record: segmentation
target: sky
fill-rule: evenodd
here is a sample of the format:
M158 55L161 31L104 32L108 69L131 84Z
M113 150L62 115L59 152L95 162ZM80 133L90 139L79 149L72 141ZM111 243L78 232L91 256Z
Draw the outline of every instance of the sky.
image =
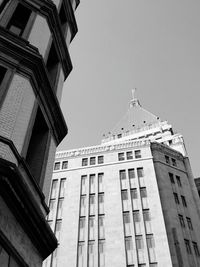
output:
M190 0L115 0L82 0L75 13L79 31L71 44L69 50L71 57L73 69L65 83L62 97L61 106L68 128L68 134L59 146L57 150L65 150L87 146L97 145L101 143L102 135L112 130L127 111L131 98L131 89L137 88L137 97L140 101L142 107L172 124L175 131L183 134L189 156L194 176L200 177L200 158L199 154L200 146L200 123L199 119L200 109L199 101L200 95L200 0Z

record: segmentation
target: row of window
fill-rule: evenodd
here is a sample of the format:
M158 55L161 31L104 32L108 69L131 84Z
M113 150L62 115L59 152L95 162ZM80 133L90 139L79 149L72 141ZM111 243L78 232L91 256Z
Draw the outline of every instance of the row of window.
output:
M67 169L68 167L68 161L63 161L61 162L55 162L54 165L54 170Z
M135 150L134 153L134 157L133 155L133 151L128 151L125 153L126 152L122 152L118 153L118 160L121 161L125 160L125 159L129 160L133 159L133 156L136 160L137 159L141 158L141 150Z
M184 216L180 214L178 214L179 219L181 227L185 228L186 226ZM187 224L189 229L192 230L193 230L193 227L191 219L188 217L186 217Z
M180 202L179 198L181 198L182 204L184 207L187 207L187 203L185 197L186 196L181 195L181 197L179 197L177 193L173 192L174 198L176 204L180 204Z
M91 215L95 215L96 211L96 195L93 194L89 196L89 209L88 213L91 217ZM86 207L87 207L86 203L87 199L86 200L86 195L82 195L80 199L80 216L86 216ZM102 193L100 194L98 194L98 214L104 214L104 194Z
M190 254L192 254L192 249L191 248L190 241L188 239L184 239L185 244L187 253ZM200 253L198 248L198 244L197 243L192 241L192 243L195 255L198 257L200 257Z
M119 172L121 187L121 189L127 189L128 184L127 176L128 176L130 187L130 188L134 188L137 187L137 183L135 177L136 179L135 169L128 169L128 173L126 170L120 170ZM144 186L144 180L140 179L144 177L144 172L143 168L140 167L136 169L137 176L139 179L139 184L140 186Z
M179 187L182 187L182 184L180 176L176 175L172 174L174 173L169 173L169 177L172 184L175 184L175 178L176 180L176 181Z
M86 250L86 246L85 242L79 242L78 245L78 267L85 267L84 262L87 254L88 257L88 266L91 267L95 267L96 265L97 260L97 256L95 252L95 245L96 245L95 241L89 241L88 244L88 252L86 253L85 248ZM104 267L105 265L105 240L99 240L97 244L98 244L98 259L99 265L100 267Z
M88 166L88 164L93 165L97 164L97 163L99 164L103 164L104 162L104 156L99 156L96 158L97 157L83 158L82 161L82 166Z
M102 193L100 192L104 192L103 180L104 178L104 173L98 173L97 175L93 174L90 174L89 177L89 194L94 194L96 191L96 182L98 187L97 192ZM81 178L81 195L83 195L87 194L88 186L88 176L86 175L82 175Z
M176 159L172 158L168 158L170 157L165 155L165 161L166 163L171 165L175 167L177 167L177 164Z
M130 189L131 202L132 206L132 210L138 210L140 207L140 203L139 199L138 190L136 189L132 189L131 191ZM123 211L128 211L129 209L129 197L128 190L122 190L121 193L122 203L122 207ZM142 187L144 188L140 188L140 193L142 208L144 209L148 209L147 192L146 187Z

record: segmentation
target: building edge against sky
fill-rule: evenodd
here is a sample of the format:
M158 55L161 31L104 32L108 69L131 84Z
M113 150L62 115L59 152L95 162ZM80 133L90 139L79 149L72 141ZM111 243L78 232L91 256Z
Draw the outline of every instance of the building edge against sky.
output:
M49 201L50 212L48 218L48 222L55 233L59 243L57 251L45 262L45 266L57 266L100 267L151 266L177 266L196 267L200 266L200 255L199 251L200 239L199 231L200 225L200 204L182 134L174 133L171 125L142 108L139 102L133 95L129 110L118 124L102 141L101 145L94 146L57 152L55 162Z
M77 31L77 27L74 12L80 0L57 0L53 1L45 0L0 0L0 107L0 231L0 266L6 267L16 266L30 267L41 266L43 261L57 246L57 241L45 219L49 211L47 204L47 196L50 186L52 169L56 148L67 133L67 127L59 105L64 81L72 70L72 65L68 50L69 45Z

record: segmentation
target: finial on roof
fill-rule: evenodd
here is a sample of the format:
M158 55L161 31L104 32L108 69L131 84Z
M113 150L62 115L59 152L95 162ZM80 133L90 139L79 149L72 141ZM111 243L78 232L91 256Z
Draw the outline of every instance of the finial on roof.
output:
M135 89L132 89L132 97L130 105L130 107L133 107L141 104L139 102L138 100L135 96L137 88L133 88Z

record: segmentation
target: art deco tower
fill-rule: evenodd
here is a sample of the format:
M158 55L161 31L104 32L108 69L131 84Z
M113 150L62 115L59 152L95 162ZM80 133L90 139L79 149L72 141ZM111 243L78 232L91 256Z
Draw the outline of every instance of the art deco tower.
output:
M200 227L200 205L182 135L174 133L171 125L144 109L134 95L128 111L113 130L106 136L100 145L58 152L56 156L49 201L50 211L48 218L49 224L55 232L59 242L58 253L53 255L53 263L60 267L68 266L74 267L200 267L200 255L199 251L200 241L199 231Z
M78 0L0 0L0 266L41 266L43 260L57 247L57 241L45 220L48 210L45 200L49 188L55 149L67 133L67 128L59 105L63 84L72 69L72 65L68 51L68 47L77 30L74 12L79 2Z

